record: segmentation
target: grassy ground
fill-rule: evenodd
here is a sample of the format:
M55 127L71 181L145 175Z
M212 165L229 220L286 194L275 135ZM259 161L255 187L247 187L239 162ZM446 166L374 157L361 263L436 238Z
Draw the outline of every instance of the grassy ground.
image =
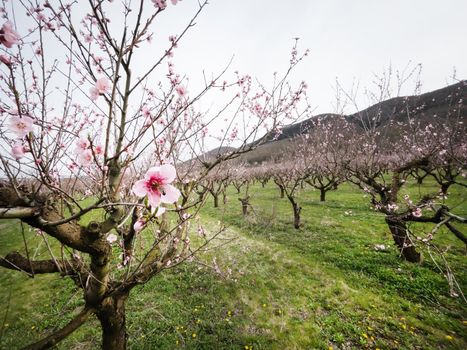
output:
M291 208L286 199L279 199L277 188L270 184L264 189L257 185L250 189L254 211L247 219L241 219L241 207L234 189L229 189L227 204L215 209L209 202L199 218L208 232L216 232L221 222L229 226L221 238L232 242L219 240L195 262L188 263L159 275L143 286L133 291L127 309L129 348L134 349L400 349L467 349L467 306L460 298L449 297L449 285L430 258L429 251L424 249L424 261L420 266L402 262L394 249L382 216L369 209L368 201L358 190L346 185L329 194L326 204L318 201L319 193L308 189L299 194L304 226L299 230L293 229ZM47 331L64 324L67 315L81 304L81 296L70 281L52 276L42 276L31 279L16 272L0 270L0 322L4 321L1 330L0 348L16 349L38 338ZM442 230L434 240L446 253L450 266L463 290L467 291L467 281L465 247L452 235ZM58 347L62 349L91 349L99 347L100 333L97 321L93 319ZM0 221L0 255L22 246L22 235L18 228ZM453 189L451 200L459 214L467 214L465 195L460 189ZM38 250L30 253L40 257L48 253L45 244L41 243ZM26 231L26 239L32 244L43 240ZM374 244L391 246L387 252L375 252ZM203 264L212 264L214 258L218 267L217 271ZM413 185L408 191L415 196L418 188Z

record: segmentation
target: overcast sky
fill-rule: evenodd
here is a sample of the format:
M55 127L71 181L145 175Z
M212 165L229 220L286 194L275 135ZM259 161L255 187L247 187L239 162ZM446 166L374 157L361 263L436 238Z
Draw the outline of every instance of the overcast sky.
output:
M333 87L337 76L344 86L350 86L354 78L359 80L361 86L369 86L373 73L380 73L391 64L393 68L402 70L409 62L423 64L422 83L422 92L439 88L453 82L451 78L455 66L459 80L467 78L467 22L465 18L467 7L467 0L325 0L293 0L285 1L263 0L211 0L197 21L196 25L181 44L174 59L177 69L196 77L204 68L207 72L220 70L234 54L232 69L248 73L264 80L275 71L286 69L293 38L300 37L300 48L311 50L310 55L294 74L297 80L306 80L310 87L309 98L317 113L332 111L334 98ZM160 18L161 24L174 34L187 22L197 7L197 0L184 0L175 6L170 4ZM163 30L155 31L155 37L161 39Z

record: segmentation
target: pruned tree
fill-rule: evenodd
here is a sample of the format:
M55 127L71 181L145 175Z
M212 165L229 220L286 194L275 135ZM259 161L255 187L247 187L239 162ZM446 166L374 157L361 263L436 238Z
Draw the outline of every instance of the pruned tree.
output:
M156 275L187 260L200 248L190 246L189 225L204 203L204 196L196 196L196 188L215 167L256 147L261 136L276 129L295 116L301 115L309 108L296 102L304 92L302 86L294 90L287 82L287 77L303 56L298 56L295 44L289 65L283 76L276 75L270 88L255 83L249 75L237 76L230 82L222 80L225 70L206 79L201 87L191 89L187 78L177 72L170 58L208 2L200 2L196 12L178 36L171 36L149 67L140 64L145 47L151 45L152 33L162 15L175 15L176 8L168 7L165 0L114 3L90 0L84 10L82 2L63 3L18 1L1 11L5 20L0 30L1 60L0 97L0 143L1 151L0 218L20 227L20 223L38 229L45 241L51 240L50 259L34 260L28 252L34 247L24 246L24 252L11 252L0 259L0 266L31 275L53 273L71 278L82 291L82 308L64 328L50 331L28 349L51 348L82 325L93 314L99 319L102 330L102 348L107 349L125 349L127 341L125 304L134 287L145 283ZM229 151L214 157L206 157L208 140L216 140L221 147L236 144ZM206 111L201 109L199 101L214 93L222 94L221 105ZM225 116L228 123L220 131L215 123ZM134 244L144 234L149 244ZM209 243L207 235L201 247Z

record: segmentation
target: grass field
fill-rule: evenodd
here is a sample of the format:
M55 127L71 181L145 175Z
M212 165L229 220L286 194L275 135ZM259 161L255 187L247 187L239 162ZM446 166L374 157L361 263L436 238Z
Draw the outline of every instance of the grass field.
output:
M345 184L329 194L325 204L318 201L319 193L310 189L303 190L298 197L302 209L303 227L299 230L293 229L291 208L287 199L280 199L278 189L271 183L264 189L258 184L251 188L253 211L247 219L241 218L241 207L234 189L229 187L227 204L213 209L210 197L199 217L208 232L214 232L222 225L228 225L222 237L194 261L169 270L133 291L127 306L127 323L130 349L436 349L467 349L467 305L462 299L449 296L449 286L426 249L422 249L425 261L419 265L404 262L399 259L382 216L370 209L368 200L355 188ZM16 349L38 339L52 329L66 323L66 316L82 304L81 295L72 282L56 276L36 276L33 280L19 273L2 269L0 273L0 349ZM463 291L467 291L466 249L462 243L447 231L440 231L434 241L442 249ZM93 319L59 345L59 349L99 349L100 332L97 320ZM0 221L0 255L23 247L23 240L19 226ZM460 188L453 188L449 201L456 206L454 212L467 215L466 195ZM32 255L45 256L47 249L41 239L26 229L25 234L30 246L35 242L42 242ZM374 251L375 243L391 246L387 252ZM408 189L414 196L419 190L413 186ZM209 267L215 259L218 270Z

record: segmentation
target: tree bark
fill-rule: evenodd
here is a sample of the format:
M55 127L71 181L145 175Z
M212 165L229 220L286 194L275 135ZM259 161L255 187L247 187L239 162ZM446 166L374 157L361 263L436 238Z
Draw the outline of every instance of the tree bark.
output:
M320 200L321 202L325 202L326 192L326 190L322 188L320 190Z
M410 262L417 263L421 261L421 254L417 252L415 246L412 244L408 234L407 229L406 223L402 220L396 217L390 216L386 216L385 220L388 225L393 237L395 243L400 252L402 257L406 260Z
M292 204L294 217L294 227L295 229L299 229L301 224L301 220L300 215L301 209L302 209L292 196L288 196L288 198L291 204Z
M285 196L285 191L283 187L281 185L280 188L280 198L284 198Z
M441 188L440 190L442 195L446 196L447 194L447 192L451 184L452 183L443 183L442 185L441 183Z
M301 224L301 220L300 216L301 208L298 204L299 203L293 202L292 205L293 205L294 217L294 227L295 229L299 229Z
M250 196L248 196L244 198L238 198L242 205L242 211L243 217L247 216L248 214L248 209Z
M218 199L218 195L213 194L214 203L214 207L217 208L219 206Z
M128 296L127 294L112 296L103 300L97 312L97 316L101 324L102 330L102 349L107 350L126 350L127 338L125 318L125 303Z

